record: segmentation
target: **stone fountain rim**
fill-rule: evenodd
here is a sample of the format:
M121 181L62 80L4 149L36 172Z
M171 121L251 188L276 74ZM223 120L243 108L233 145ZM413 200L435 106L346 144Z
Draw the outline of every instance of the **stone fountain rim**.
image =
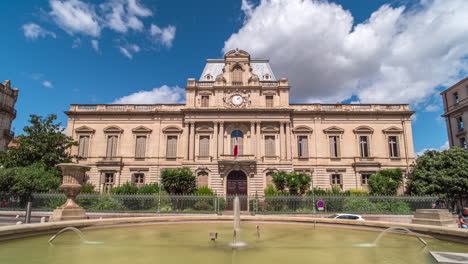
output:
M123 224L140 224L163 223L173 223L179 221L201 222L224 221L233 221L233 216L223 216L213 215L201 216L163 216L141 217L110 218L100 219L78 220L54 222L31 224L27 224L4 226L0 226L0 241L45 234L53 233L60 229L71 226L79 228L92 227L106 227ZM440 239L456 242L468 243L468 230L456 228L400 223L377 221L360 221L322 218L281 216L241 216L241 220L248 221L281 222L287 223L334 224L348 226L376 228L385 228L398 226L407 228L415 232L427 234L434 236Z

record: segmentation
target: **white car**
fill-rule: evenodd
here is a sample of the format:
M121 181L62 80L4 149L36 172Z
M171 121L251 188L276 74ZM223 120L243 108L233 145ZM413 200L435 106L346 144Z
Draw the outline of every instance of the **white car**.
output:
M349 214L334 214L332 215L326 218L338 219L351 220L366 220L359 215Z

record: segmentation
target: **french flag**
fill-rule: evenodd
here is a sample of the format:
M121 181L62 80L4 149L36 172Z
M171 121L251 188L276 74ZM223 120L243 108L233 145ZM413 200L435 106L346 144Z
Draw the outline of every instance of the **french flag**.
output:
M235 138L233 151L233 155L236 159L238 155L238 139L236 136Z

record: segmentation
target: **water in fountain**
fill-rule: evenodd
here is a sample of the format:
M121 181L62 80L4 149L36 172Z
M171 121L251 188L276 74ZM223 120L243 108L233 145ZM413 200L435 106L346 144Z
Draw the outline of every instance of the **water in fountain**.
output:
M234 210L233 221L234 226L233 231L233 242L229 244L229 246L235 248L242 247L246 246L246 243L240 241L240 202L238 197L237 196L234 198L233 207Z
M54 240L61 234L67 231L72 231L77 234L80 238L81 242L84 244L103 244L103 242L95 241L87 241L83 234L80 230L74 227L66 227L58 232L53 236L50 238L48 242L50 243Z
M402 227L389 227L380 233L378 237L375 239L373 243L369 244L358 244L354 246L365 247L376 247L381 239L387 232L392 231L404 231L408 233L417 237L420 242L424 244L424 246L427 246L427 242L417 234L410 230L406 228Z

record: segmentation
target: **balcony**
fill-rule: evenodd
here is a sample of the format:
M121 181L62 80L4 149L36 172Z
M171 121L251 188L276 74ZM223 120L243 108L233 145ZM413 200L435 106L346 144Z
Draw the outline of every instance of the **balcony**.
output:
M11 139L14 138L15 133L11 130L7 129L4 129L3 131L3 135L7 138Z

